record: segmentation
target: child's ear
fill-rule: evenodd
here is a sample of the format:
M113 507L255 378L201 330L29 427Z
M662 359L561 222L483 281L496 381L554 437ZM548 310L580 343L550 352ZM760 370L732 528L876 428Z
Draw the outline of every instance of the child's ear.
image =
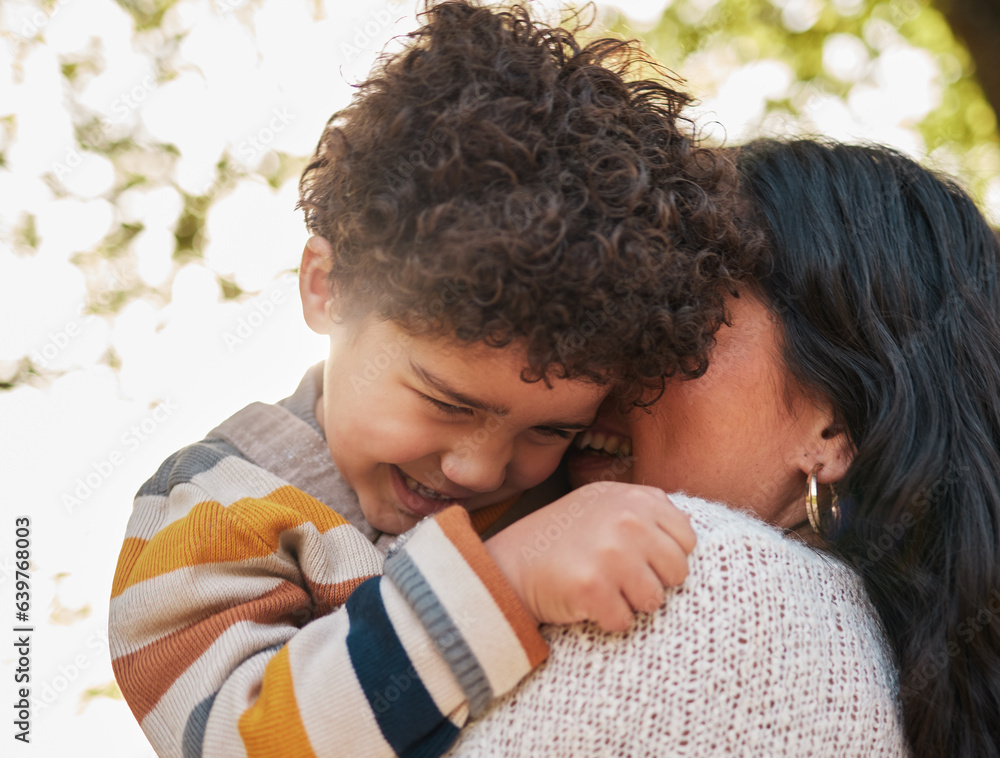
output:
M318 334L330 334L334 326L333 315L333 293L328 277L332 267L333 248L325 238L318 236L311 236L305 245L299 271L299 287L304 317L309 327Z

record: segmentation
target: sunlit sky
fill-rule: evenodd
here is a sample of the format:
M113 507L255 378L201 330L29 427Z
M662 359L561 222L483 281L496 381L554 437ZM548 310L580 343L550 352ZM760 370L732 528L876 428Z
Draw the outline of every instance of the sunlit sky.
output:
M0 10L0 233L0 381L17 378L27 358L45 376L0 393L3 522L0 526L0 608L13 606L14 516L32 517L33 721L33 745L17 754L148 756L150 749L123 702L110 696L112 676L104 631L110 582L134 492L164 458L250 401L274 401L292 392L305 368L324 357L325 345L302 321L294 275L307 233L295 206L297 176L291 175L275 189L264 178L276 175L280 155L308 156L330 114L342 105L388 39L413 28L415 2L325 0L183 0L170 8L159 31L137 34L131 17L111 0L60 0L48 6L5 0ZM871 138L922 156L923 144L913 125L939 103L943 85L937 64L926 52L907 46L891 28L875 28L867 46L854 37L833 36L824 45L823 62L833 75L854 85L847 100L792 90L794 78L785 64L768 59L741 66L723 51L693 56L683 74L700 100L697 111L707 133L738 140L760 131L805 129L846 139ZM174 229L183 208L183 194L209 196L203 259L191 262L174 260ZM105 138L174 145L174 151L133 151L114 160L80 147L75 132L94 118ZM141 226L120 266L85 259L124 223ZM765 101L792 95L806 99L805 124L792 125L764 117ZM651 27L668 3L660 0L616 0L638 31ZM809 25L819 0L775 0L787 25ZM112 315L89 315L111 304L109 293L123 289L143 292ZM240 178L233 184L218 181L217 163L227 155ZM5 686L11 688L14 659L9 645L0 656ZM250 294L237 301L223 299L220 278ZM1000 181L994 181L987 203L1000 219ZM147 181L119 193L125 174L144 175ZM35 250L24 248L27 219L33 218ZM70 84L60 70L75 62L78 71ZM563 3L539 2L555 14Z

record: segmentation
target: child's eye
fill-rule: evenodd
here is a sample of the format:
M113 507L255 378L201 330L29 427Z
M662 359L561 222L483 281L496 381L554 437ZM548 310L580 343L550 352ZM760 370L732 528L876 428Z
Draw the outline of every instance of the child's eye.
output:
M571 439L577 432L551 427L534 427L534 430L538 433L543 436L562 439Z
M464 407L452 405L420 393L421 397L438 410L449 415L459 416L460 415L466 416L474 414L472 409Z

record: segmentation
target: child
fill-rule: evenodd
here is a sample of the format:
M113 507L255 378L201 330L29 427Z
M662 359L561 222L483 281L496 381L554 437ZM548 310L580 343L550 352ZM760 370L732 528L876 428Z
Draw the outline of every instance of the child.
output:
M722 258L706 247L718 235L713 193L727 190L674 125L684 97L656 83L628 83L606 63L630 53L627 44L606 40L582 49L569 33L534 24L523 9L501 14L462 0L434 5L404 51L383 60L346 109L332 117L302 178L300 202L312 233L299 268L303 311L310 328L330 336L329 360L309 371L297 391L278 405L253 404L169 459L139 491L115 575L110 624L115 674L131 708L159 755L439 755L462 726L539 664L548 652L537 625L592 619L609 629L625 629L633 613L662 603L664 585L682 581L694 537L685 517L656 489L604 484L570 494L483 543L478 535L522 493L552 474L574 433L589 426L613 379L633 390L664 375L699 372L721 311ZM690 208L690 223L679 222L679 207Z

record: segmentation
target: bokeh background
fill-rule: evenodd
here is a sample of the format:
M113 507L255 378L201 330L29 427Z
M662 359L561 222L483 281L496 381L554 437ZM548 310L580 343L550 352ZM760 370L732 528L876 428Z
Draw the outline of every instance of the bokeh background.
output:
M113 682L105 630L110 582L134 492L166 456L250 401L279 399L292 391L305 368L324 357L325 345L301 321L294 271L307 235L295 206L297 178L329 115L345 104L381 49L417 25L418 0L56 0L48 3L5 0L0 5L0 571L0 618L9 630L14 624L14 518L31 518L32 743L13 745L11 718L2 739L4 755L152 755ZM1000 224L1000 151L996 115L1000 102L1000 4L995 0L834 0L616 0L583 9L596 32L641 37L658 61L687 80L698 128L705 139L733 144L759 134L824 134L841 139L885 142L961 179L996 225ZM15 657L11 642L0 645L3 702L13 702ZM558 22L567 4L532 1L538 15Z

